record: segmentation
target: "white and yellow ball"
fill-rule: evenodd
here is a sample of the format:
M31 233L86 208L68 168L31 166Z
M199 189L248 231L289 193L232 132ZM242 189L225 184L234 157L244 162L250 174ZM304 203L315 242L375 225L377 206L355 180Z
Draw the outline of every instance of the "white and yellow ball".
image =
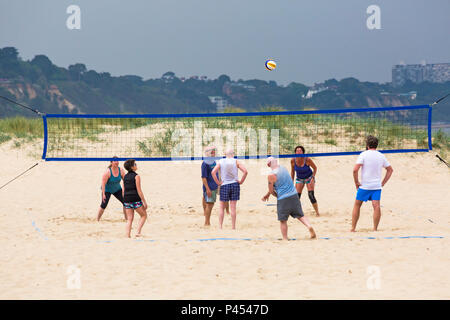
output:
M274 70L276 67L276 62L272 60L271 61L270 59L266 61L265 64L266 69L270 71Z

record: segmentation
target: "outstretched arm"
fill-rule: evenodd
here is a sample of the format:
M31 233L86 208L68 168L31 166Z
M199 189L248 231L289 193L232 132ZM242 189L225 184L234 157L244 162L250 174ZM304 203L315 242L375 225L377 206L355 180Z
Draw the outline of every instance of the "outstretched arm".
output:
M267 201L271 194L272 195L276 197L277 197L277 194L274 189L274 183L275 183L277 179L275 174L269 174L268 179L268 192L262 197L262 201Z

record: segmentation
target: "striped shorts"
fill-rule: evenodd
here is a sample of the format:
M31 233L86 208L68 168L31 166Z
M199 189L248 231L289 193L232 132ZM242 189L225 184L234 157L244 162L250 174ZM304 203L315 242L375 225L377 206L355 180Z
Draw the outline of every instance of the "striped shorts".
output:
M237 182L229 184L223 185L220 186L220 201L236 201L240 199L240 184Z

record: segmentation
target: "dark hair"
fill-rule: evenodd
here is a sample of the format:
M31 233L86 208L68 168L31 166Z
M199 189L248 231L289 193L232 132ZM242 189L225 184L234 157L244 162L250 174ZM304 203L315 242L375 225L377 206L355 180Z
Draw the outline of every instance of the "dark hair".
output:
M133 171L132 168L135 164L135 160L133 159L129 159L125 161L124 164L125 169L129 172Z
M113 156L112 159L114 159L110 161L110 165L107 167L110 168L112 167L112 162L115 161L119 161L117 159L119 158L117 156Z
M296 146L294 150L294 152L295 154L298 148L302 149L304 155L305 153L305 148L304 147L299 145L300 146Z
M376 149L378 145L378 139L375 137L371 135L369 135L366 139L366 146L370 149Z

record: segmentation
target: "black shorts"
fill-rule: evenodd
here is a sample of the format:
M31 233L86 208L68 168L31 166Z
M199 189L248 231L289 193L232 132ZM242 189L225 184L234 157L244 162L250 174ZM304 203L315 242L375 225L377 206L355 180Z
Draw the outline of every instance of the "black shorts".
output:
M103 202L103 198L100 206L103 210L104 209L107 207L109 200L111 196L111 193L107 192L105 192L105 199ZM113 194L123 205L124 201L122 194L122 189L119 190Z
M287 221L290 214L293 218L300 218L304 216L300 201L300 200L297 194L291 196L277 201L277 208L278 220L281 221Z

